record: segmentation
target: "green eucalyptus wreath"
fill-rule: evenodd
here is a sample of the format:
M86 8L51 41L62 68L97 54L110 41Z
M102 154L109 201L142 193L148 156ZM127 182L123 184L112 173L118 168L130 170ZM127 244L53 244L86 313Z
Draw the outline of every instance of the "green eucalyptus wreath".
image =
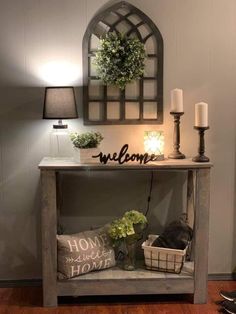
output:
M104 38L100 39L100 45L97 52L96 52L94 65L95 63L98 75L101 80L107 85L113 85L117 86L121 89L124 89L127 84L134 80L139 79L143 75L144 71L144 63L146 56L144 44L136 38L128 37L126 35L118 33L114 33L108 32Z

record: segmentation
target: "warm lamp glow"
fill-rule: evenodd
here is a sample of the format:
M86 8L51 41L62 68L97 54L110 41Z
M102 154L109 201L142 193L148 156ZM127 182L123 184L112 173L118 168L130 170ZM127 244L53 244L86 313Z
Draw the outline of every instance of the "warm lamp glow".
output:
M144 148L145 152L149 154L162 155L164 152L164 136L162 131L145 131L144 136Z
M70 85L74 82L79 78L79 69L78 65L73 64L69 62L63 61L53 61L45 64L41 67L40 71L40 75L42 79L46 82L51 85L58 86L63 86Z

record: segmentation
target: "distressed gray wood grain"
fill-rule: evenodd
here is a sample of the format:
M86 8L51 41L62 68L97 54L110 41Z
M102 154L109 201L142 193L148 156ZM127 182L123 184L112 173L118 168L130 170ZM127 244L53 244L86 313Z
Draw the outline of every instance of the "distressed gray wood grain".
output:
M185 278L181 279L177 278L172 278L146 279L140 278L142 279L123 279L119 280L115 279L103 280L90 280L92 281L85 280L73 281L69 280L62 282L58 282L57 289L58 295L62 296L69 295L77 296L90 295L118 295L141 294L159 294L194 293L194 282L193 278Z
M42 193L42 254L43 288L43 300L44 306L57 306L57 294L56 290L57 276L57 243L56 239L57 227L57 219L56 196L56 175L55 171L43 170L41 171Z
M207 303L207 289L208 267L208 251L209 229L209 216L210 194L210 169L199 169L196 173L196 187L195 198L196 202L195 207L195 233L194 246L195 244L194 257L195 262L194 271L194 279L195 283L194 292L194 303L197 304Z
M168 169L172 169L174 170L183 169L187 170L203 168L208 168L212 167L212 163L201 163L193 162L190 158L182 159L183 160L165 159L164 161L150 162L145 165L133 162L126 163L121 165L115 162L108 162L106 165L98 163L90 164L81 164L77 162L72 158L58 158L46 157L41 160L39 165L39 169L45 169L68 170L126 170L143 170Z
M195 184L194 186L195 179L195 175L196 169L195 171L191 170L188 171L187 184L187 203L186 210L188 223L191 228L194 229L194 198ZM193 238L188 248L187 254L187 258L189 258L192 262L194 259L194 249L193 251L194 244L194 240Z
M194 224L194 173L191 169L189 172L188 170L187 187L187 215L188 223L191 228L193 228Z
M103 270L88 273L81 276L75 277L68 281L82 281L87 280L85 281L108 280L126 280L128 279L133 280L146 279L154 280L167 279L165 278L172 279L186 279L193 278L193 263L189 262L186 262L182 272L179 274L170 273L154 271L148 270L146 269L143 261L138 261L137 263L143 266L139 266L133 271L125 271L122 269L122 265ZM61 280L62 283L69 280Z
M59 158L44 158L41 162L39 166L41 170L42 182L42 224L43 284L44 306L57 306L57 295L103 295L136 294L187 293L194 293L194 303L205 303L207 295L208 230L209 208L209 179L211 163L193 163L190 159L182 160L169 160L142 166L133 164L127 165L82 165L75 162L71 159ZM124 271L118 268L113 268L105 271L90 273L79 277L73 280L69 280L63 281L57 280L57 245L56 241L57 223L57 199L59 200L57 193L56 172L68 170L108 170L144 170L151 169L161 171L167 171L171 170L176 171L189 171L188 182L188 209L193 206L193 199L195 199L195 215L194 219L195 223L194 239L195 247L194 276L191 272L184 270L180 275L147 271L143 267L133 272ZM193 187L193 171L196 172L196 188Z

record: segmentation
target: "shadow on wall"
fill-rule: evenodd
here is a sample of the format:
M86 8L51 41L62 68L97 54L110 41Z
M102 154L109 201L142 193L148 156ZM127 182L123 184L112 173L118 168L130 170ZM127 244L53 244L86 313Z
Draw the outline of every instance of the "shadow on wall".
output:
M150 189L151 175L151 171L144 171L140 172L136 171L129 172L123 171L119 171L93 172L87 171L76 174L72 173L64 173L61 177L61 186L63 198L60 200L61 208L61 222L65 233L74 233L93 228L99 227L123 215L125 211L134 209L139 210L145 213L148 205L148 198ZM149 224L147 232L156 234L161 232L166 223L178 218L181 213L186 210L186 204L185 200L186 194L186 173L170 172L154 172L153 186L148 217Z
M0 103L0 114L1 124L5 121L7 125L11 121L25 121L25 123L40 121L42 122L43 109L44 99L44 95L46 84L45 82L45 87L0 87L0 96L1 94ZM82 87L78 85L75 89L76 100L79 114L82 116L82 108L78 104L82 104Z
M45 124L42 120L42 112L44 89L38 88L2 87L0 91L0 172L0 253L1 257L0 262L0 279L8 279L39 278L41 273L40 242L40 196L38 163L43 156L47 154L49 147L49 142L47 139Z
M40 238L40 190L39 186L40 174L38 168L38 164L43 157L50 155L51 148L50 133L52 121L42 120L44 93L44 87L19 87L9 86L0 88L0 200L0 279L18 279L37 278L41 277ZM81 87L75 88L77 103L80 105ZM82 115L81 108L79 108L80 116Z
M20 203L20 199L15 199L15 202L18 203L18 209L16 213L13 208L10 212L6 213L5 208L1 206L0 233L0 244L1 242L0 251L1 256L0 263L0 280L9 280L13 279L15 280L25 278L23 279L41 278L41 252L40 247L41 239L40 224L41 226L40 203L40 189L38 184L35 189L34 194L29 196L28 206L23 209Z

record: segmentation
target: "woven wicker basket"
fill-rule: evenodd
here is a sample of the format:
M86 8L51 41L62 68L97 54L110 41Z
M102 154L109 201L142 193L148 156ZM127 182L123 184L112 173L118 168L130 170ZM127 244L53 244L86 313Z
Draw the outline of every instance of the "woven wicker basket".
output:
M175 273L179 274L181 271L185 260L186 252L188 248L188 246L183 250L158 247L153 247L151 246L152 244L158 236L159 235L149 235L148 239L142 244L142 247L144 251L145 263L147 269L165 272Z

